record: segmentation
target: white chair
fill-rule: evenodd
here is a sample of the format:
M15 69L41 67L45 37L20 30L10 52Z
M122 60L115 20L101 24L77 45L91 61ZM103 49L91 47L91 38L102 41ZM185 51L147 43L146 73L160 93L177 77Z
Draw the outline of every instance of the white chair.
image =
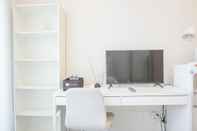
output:
M67 100L66 103L66 110L65 121L65 125L67 129L76 130L103 130L111 127L112 125L112 123L113 113L106 113L104 105L104 100L102 95L98 89L78 88L72 88L74 89L69 89L66 93Z

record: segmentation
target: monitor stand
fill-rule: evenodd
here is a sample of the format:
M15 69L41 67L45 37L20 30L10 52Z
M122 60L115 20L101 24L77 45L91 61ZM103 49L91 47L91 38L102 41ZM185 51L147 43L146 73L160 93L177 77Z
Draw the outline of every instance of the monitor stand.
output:
M155 83L153 86L154 87L158 86L162 88L164 88L164 85L160 84L162 83L156 82Z
M111 82L108 87L108 89L110 89L114 86L113 85Z

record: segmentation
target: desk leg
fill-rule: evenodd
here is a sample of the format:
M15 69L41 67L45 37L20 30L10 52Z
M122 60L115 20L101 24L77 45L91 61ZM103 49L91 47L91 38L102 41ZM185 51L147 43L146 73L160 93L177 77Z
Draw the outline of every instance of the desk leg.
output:
M56 123L57 125L56 121L57 123L56 116L56 98L57 97L53 96L53 110L52 108L53 116L52 117L53 121L52 119L53 123L53 131L56 131L57 126Z
M187 105L183 106L170 106L168 107L167 124L167 131L192 131L192 103L193 105L192 101L192 97Z
M58 111L58 117L57 115L58 119L59 120L56 119L58 122L56 129L58 131L62 131L61 124L62 126L62 119L61 115L62 117L61 111ZM56 121L56 123L57 123L57 122Z

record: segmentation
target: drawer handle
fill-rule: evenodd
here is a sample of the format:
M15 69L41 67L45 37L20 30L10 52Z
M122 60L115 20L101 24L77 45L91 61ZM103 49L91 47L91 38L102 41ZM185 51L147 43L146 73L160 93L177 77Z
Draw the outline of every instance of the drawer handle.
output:
M193 108L197 108L197 105L193 105Z

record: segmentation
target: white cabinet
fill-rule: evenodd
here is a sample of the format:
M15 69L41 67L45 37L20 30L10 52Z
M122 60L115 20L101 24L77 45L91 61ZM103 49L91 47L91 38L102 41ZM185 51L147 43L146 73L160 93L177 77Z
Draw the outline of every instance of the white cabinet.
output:
M194 88L193 102L193 113L192 118L193 116L193 121L192 126L193 124L193 131L197 131L197 76L194 76L193 84Z
M197 93L195 90L194 95L194 96L193 99L194 97L193 102L193 131L197 131Z
M197 107L194 107L193 110L193 131L197 131Z
M66 54L66 40L65 42L66 34L65 18L63 10L56 0L13 0L13 23L14 31L13 40L14 72L15 101L16 123L16 131L52 131L52 98L53 92L61 88L61 82L64 78L65 74Z

